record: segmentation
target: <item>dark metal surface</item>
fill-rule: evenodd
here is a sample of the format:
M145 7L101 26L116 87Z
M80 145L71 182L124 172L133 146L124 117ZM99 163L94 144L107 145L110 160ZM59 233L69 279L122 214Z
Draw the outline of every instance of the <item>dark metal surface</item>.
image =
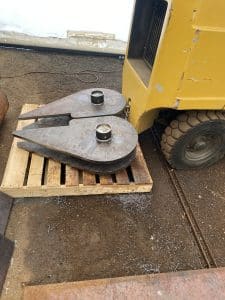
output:
M134 158L135 150L138 139L135 129L125 120L111 115L121 114L124 110L126 104L125 100L121 94L115 91L107 89L90 89L84 90L51 103L20 116L19 119L42 118L35 122L27 126L20 131L14 132L14 135L22 138L32 143L21 143L20 147L27 150L70 165L74 167L96 173L105 174L113 173L128 166ZM103 123L110 127L110 131L106 133L102 133L100 129L104 127ZM70 120L71 118L76 120Z
M204 161L206 161L213 157L215 157L215 153L221 153L221 147L223 150L224 146L224 140L223 135L219 130L218 133L204 132L206 133L199 134L195 136L188 142L184 152L185 158L193 162L200 163Z
M104 103L104 95L103 91L99 90L95 90L91 92L91 102L96 105L103 105Z
M101 300L106 299L129 300L133 299L152 300L200 300L198 299L210 300L214 299L219 300L225 299L225 268L219 268L221 269L201 270L157 274L151 275L133 276L116 278L98 279L96 280L54 284L50 285L29 286L25 288L24 300L33 300L46 299L44 300L59 299L63 300L70 299Z
M11 241L0 234L0 296L2 291L2 290L6 276L10 263L13 252L14 246L14 242Z
M49 149L73 156L80 159L96 163L112 163L122 159L134 151L138 141L138 136L136 131L129 122L121 118L113 116L108 116L106 117L99 117L95 118L71 120L68 127L67 126L33 129L29 129L16 131L13 134L18 137L37 144L44 146ZM103 123L105 123L110 125L112 129L112 138L110 143L100 143L96 141L96 126Z
M96 128L96 140L100 142L110 142L112 137L112 130L110 125L108 124L99 124Z
M0 193L0 234L3 235L4 235L8 221L12 205L13 201L13 199L7 195L1 192Z
M26 150L32 153L35 153L47 158L50 158L61 163L72 166L73 167L81 170L85 170L91 173L98 174L113 174L119 170L123 169L128 167L134 159L135 157L135 150L130 154L126 157L121 160L114 163L108 164L103 164L105 163L100 164L92 163L72 157L73 156L66 155L57 151L51 150L39 145L29 142L21 142L17 144L19 148Z
M159 43L165 18L168 5L167 1L163 0L159 0L155 1L155 6L153 12L152 18L150 22L147 39L145 44L144 49L143 57L146 63L152 68L154 63Z
M28 129L41 128L50 127L67 126L69 125L69 121L72 119L68 116L58 116L56 117L52 117L40 119L37 121L22 128L24 129Z
M80 91L76 93L55 101L48 104L44 106L27 113L20 115L18 119L29 119L49 117L53 116L57 116L68 115L75 119L78 118L84 118L100 116L115 115L122 113L125 107L126 103L125 99L119 92L109 89L97 88L104 93L104 103L101 105L96 105L91 102L91 93L97 89L88 89Z

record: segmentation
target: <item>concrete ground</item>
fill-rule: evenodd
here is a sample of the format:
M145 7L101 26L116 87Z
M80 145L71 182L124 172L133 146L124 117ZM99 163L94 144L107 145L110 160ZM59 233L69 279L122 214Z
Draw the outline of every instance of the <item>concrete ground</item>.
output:
M186 197L186 205L193 214L191 222L173 185L162 158L154 143L151 133L147 131L140 138L141 145L154 182L153 193L141 194L43 198L17 199L14 203L6 233L7 238L15 241L15 250L4 288L2 299L20 299L24 285L40 284L102 278L204 268L210 265L201 246L202 239L207 252L212 254L212 266L225 266L225 195L224 178L225 159L208 169L197 171L180 171L175 173ZM7 93L10 103L10 109L4 124L0 131L0 177L2 178L12 140L11 131L16 128L17 118L23 103L46 103L85 88L102 87L121 90L121 78L122 62L115 58L109 58L6 49L0 49L0 88ZM90 74L77 75L78 71L94 71L97 77ZM196 236L196 225L200 233L200 243Z

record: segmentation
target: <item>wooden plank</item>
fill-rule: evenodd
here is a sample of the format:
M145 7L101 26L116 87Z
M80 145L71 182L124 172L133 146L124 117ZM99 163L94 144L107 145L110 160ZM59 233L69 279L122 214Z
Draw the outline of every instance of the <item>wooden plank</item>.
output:
M36 154L32 154L31 157L31 162L28 177L27 184L28 188L30 186L41 186L42 172L43 172L44 158Z
M128 175L125 169L119 171L115 174L116 178L116 182L117 184L121 184L124 185L129 184L129 180Z
M83 184L86 185L96 185L96 179L95 175L90 173L86 171L83 171Z
M101 175L100 178L100 184L103 185L112 185L113 183L112 176L110 175Z
M23 150L17 147L17 142L22 140L18 138L14 138L6 167L2 183L2 187L19 187L23 186L25 174L26 173L27 165L29 154L29 152ZM25 126L30 124L34 122L34 120L22 120L24 121L19 121L17 126L17 130L21 129ZM25 104L22 109L21 113L25 113L31 110L36 108L38 105L32 104Z
M65 182L66 186L77 186L79 183L79 171L77 169L73 168L70 166L66 165L66 180Z
M142 153L140 146L138 144L136 152L136 156L135 160L131 163L131 168L135 183L136 184L143 184L143 183L147 184L151 184L152 182L152 180L148 169Z
M56 186L60 185L61 169L61 164L58 162L54 161L50 159L48 162L47 175L46 177L47 181L47 186Z
M77 187L71 186L60 185L56 186L50 186L44 185L40 187L29 187L25 186L17 188L1 188L1 191L15 198L28 197L41 197L62 196L68 196L91 195L112 194L143 193L150 192L152 188L152 184L140 184L134 185L136 184L122 185L103 185L99 184L93 185L84 185L80 184Z

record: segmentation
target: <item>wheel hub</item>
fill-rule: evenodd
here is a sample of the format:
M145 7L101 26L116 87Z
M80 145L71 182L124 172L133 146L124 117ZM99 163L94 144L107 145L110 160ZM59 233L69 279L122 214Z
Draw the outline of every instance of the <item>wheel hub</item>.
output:
M200 160L208 158L214 154L216 150L217 151L221 144L221 138L222 137L209 134L205 134L205 135L198 136L192 139L187 146L185 150L185 157L191 160Z

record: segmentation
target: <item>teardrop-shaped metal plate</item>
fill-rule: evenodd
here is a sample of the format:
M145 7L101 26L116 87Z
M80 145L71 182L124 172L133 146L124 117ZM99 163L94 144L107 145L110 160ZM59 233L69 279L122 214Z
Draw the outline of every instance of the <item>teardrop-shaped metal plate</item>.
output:
M100 174L113 174L120 170L128 167L134 159L136 152L135 150L130 154L122 159L110 164L106 163L100 163L102 164L87 161L56 151L48 149L45 147L27 141L25 142L19 142L17 145L18 147L27 151L31 153L35 153L43 157L49 158L59 162L81 170L85 170L91 173L102 175Z
M68 96L52 102L41 107L26 113L19 116L19 119L30 119L51 117L58 116L69 115L70 117L75 119L80 118L87 118L92 117L113 115L117 115L122 113L125 107L126 103L125 98L118 92L113 90L101 88L96 89L89 89L83 90ZM91 102L91 93L97 90L103 91L104 97L104 104L96 105Z
M108 116L104 117L100 117L83 119L71 120L69 126L65 126L23 130L15 131L13 134L18 137L43 146L49 149L73 156L80 159L96 163L111 163L122 159L127 156L135 150L138 140L137 132L129 122L121 118L114 116ZM112 131L112 137L110 142L98 142L96 139L96 127L101 124L110 124Z

